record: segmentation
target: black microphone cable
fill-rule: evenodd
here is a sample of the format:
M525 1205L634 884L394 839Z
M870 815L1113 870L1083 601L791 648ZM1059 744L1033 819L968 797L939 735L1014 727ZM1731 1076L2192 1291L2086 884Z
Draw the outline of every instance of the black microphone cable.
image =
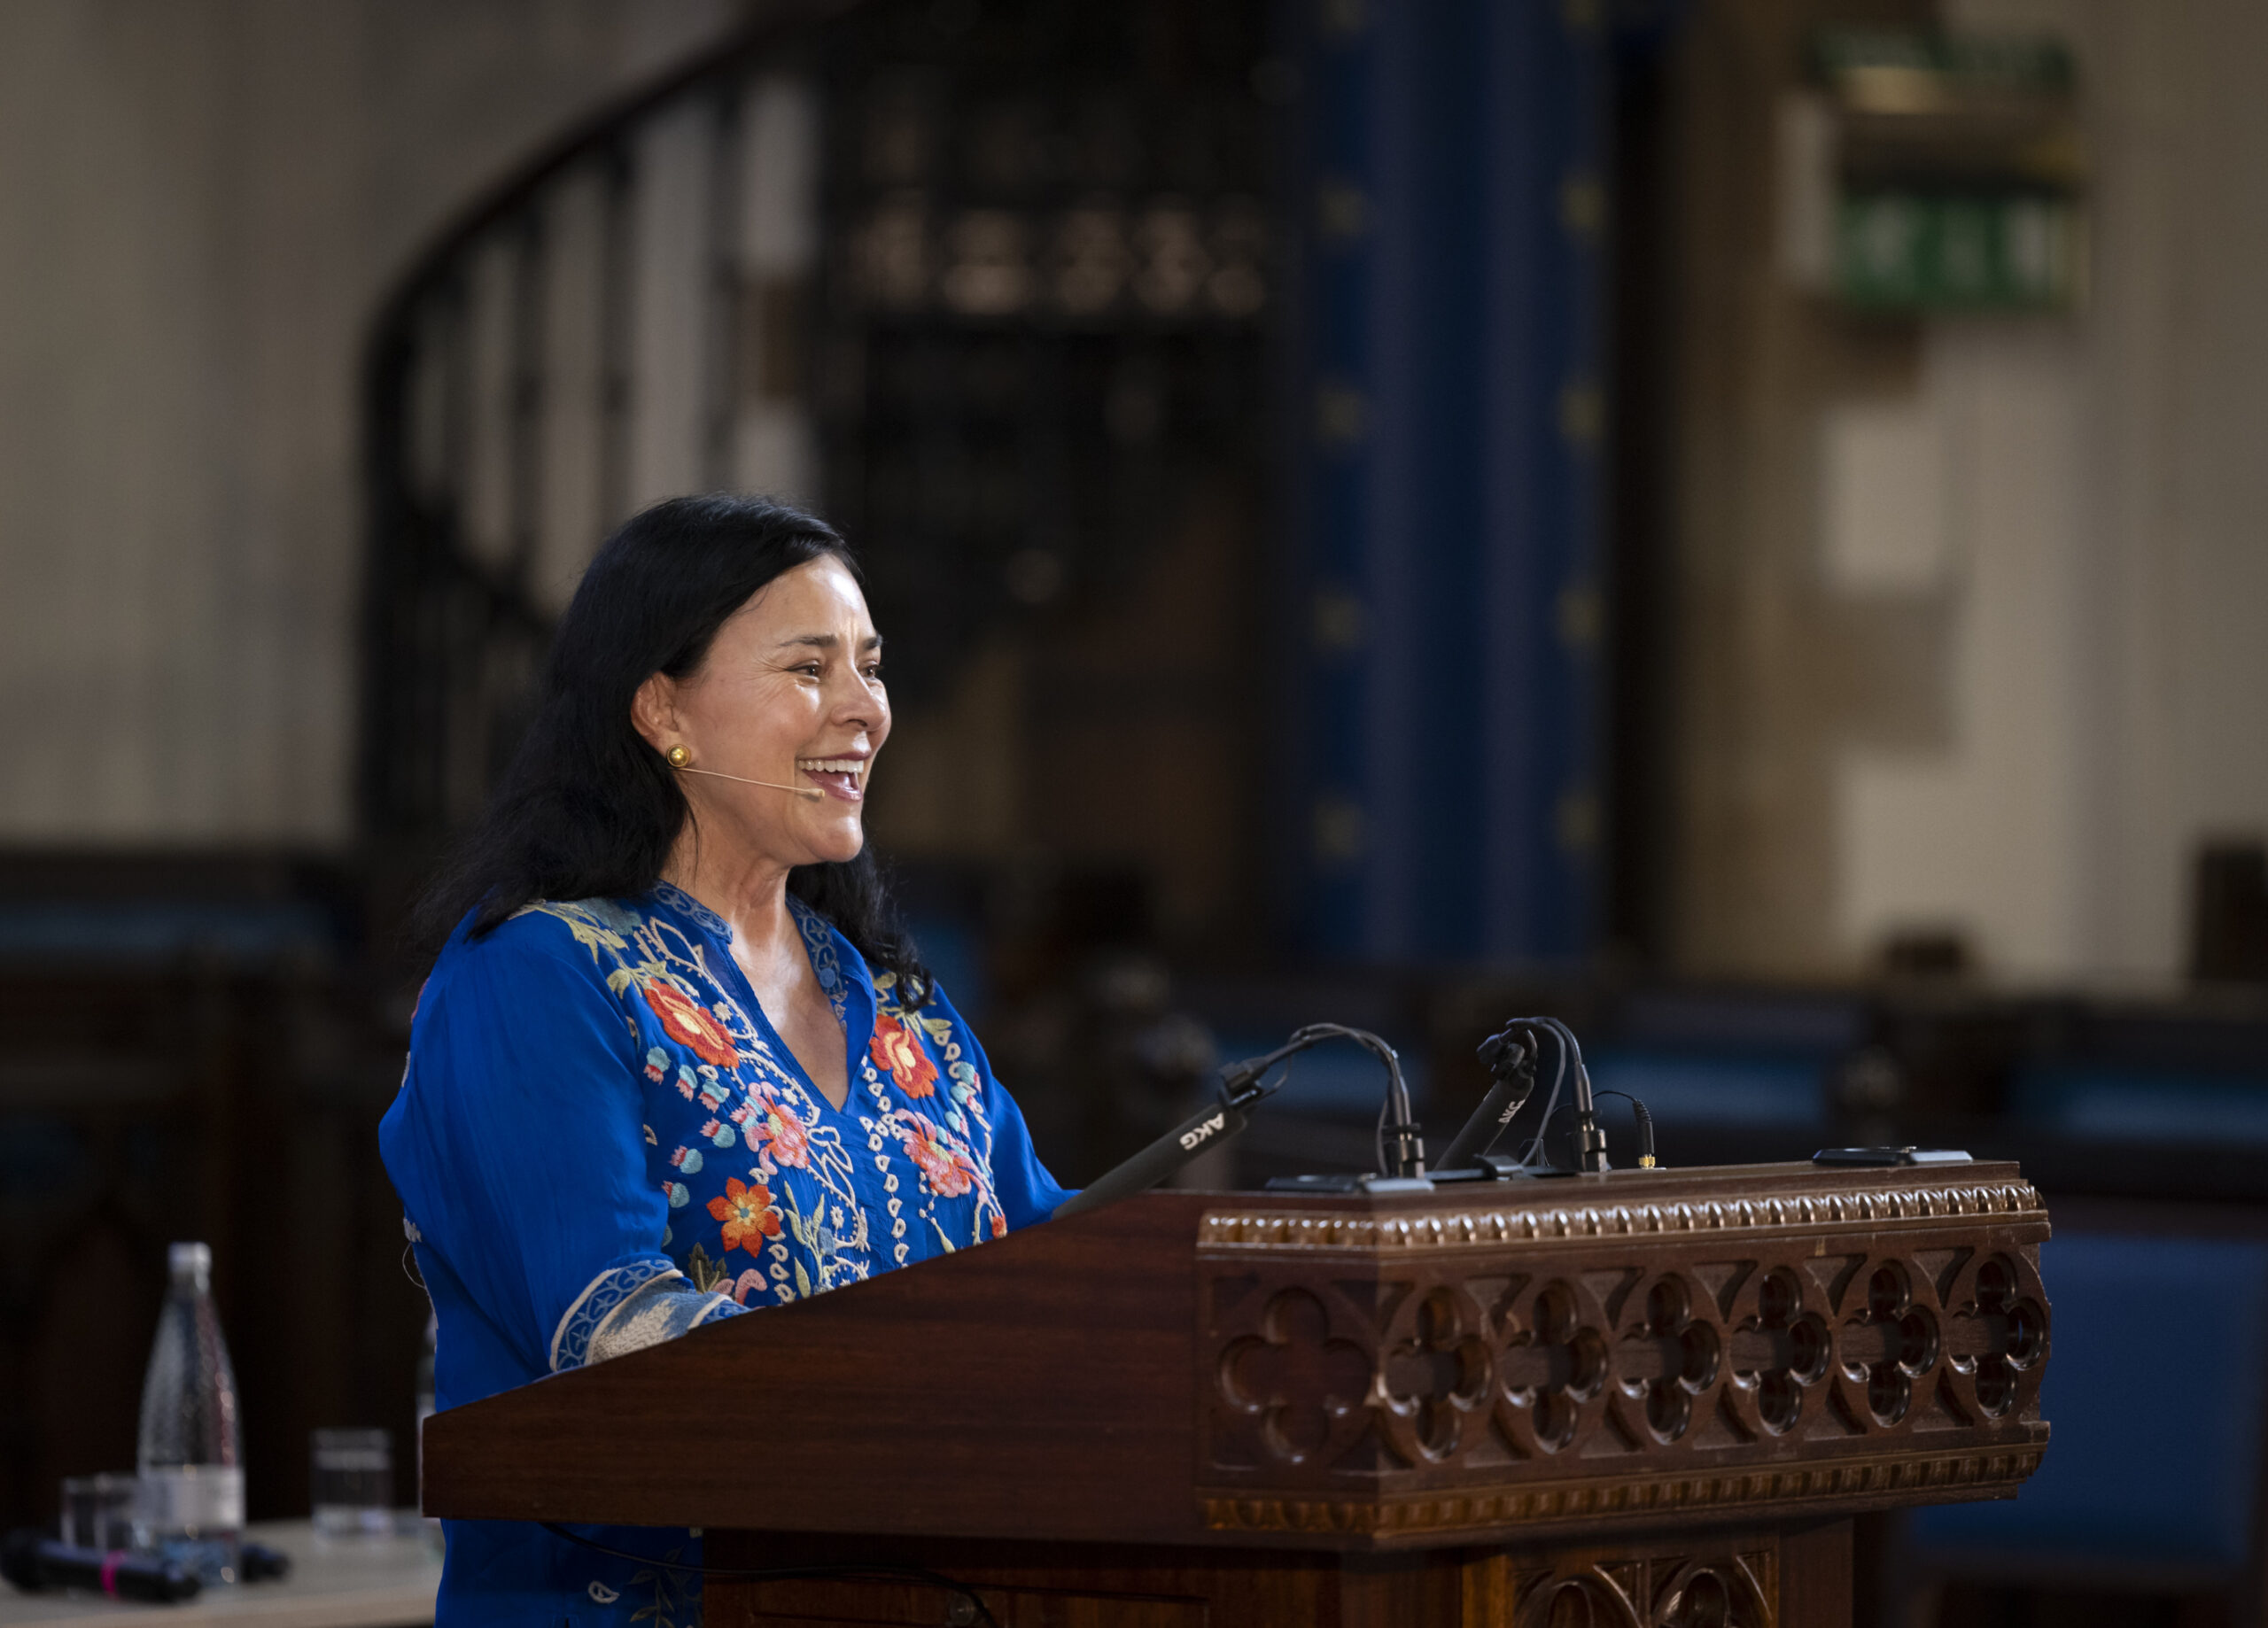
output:
M1327 1021L1306 1026L1293 1034L1285 1050L1304 1050L1334 1037L1348 1040L1371 1051L1385 1066L1388 1078L1387 1090L1381 1105L1373 1144L1379 1174L1392 1178L1422 1178L1425 1168L1423 1140L1395 1050L1375 1033Z
M1288 1074L1270 1081L1268 1074L1293 1056L1332 1039L1348 1039L1371 1052L1386 1069L1387 1087L1379 1117L1374 1149L1381 1177L1423 1180L1425 1167L1425 1146L1396 1052L1382 1038L1368 1031L1328 1022L1308 1025L1294 1032L1284 1044L1265 1054L1221 1067L1218 1093L1185 1120L1064 1201L1052 1213L1058 1220L1078 1215L1154 1187L1204 1150L1243 1131L1253 1108L1288 1083Z

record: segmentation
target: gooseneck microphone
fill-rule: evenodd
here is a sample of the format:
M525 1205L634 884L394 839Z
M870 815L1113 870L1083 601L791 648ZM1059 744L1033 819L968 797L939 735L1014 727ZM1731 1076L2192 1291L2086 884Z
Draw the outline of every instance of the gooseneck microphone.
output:
M105 1551L64 1544L27 1527L10 1533L0 1554L0 1575L20 1590L33 1593L62 1588L80 1588L122 1599L158 1602L185 1601L197 1595L202 1587L198 1576L178 1562L123 1550Z
M1553 1083L1534 1134L1513 1169L1519 1174L1550 1174L1552 1169L1544 1138L1558 1112L1572 1112L1576 1171L1596 1174L1610 1170L1605 1135L1598 1122L1594 1089L1575 1037L1565 1023L1550 1017L1514 1019L1480 1045L1477 1054L1495 1082L1442 1157L1443 1169L1480 1164L1533 1094L1542 1038L1552 1039L1557 1059ZM1641 1168L1657 1169L1651 1116L1643 1103L1627 1092L1612 1092L1631 1101L1637 1127ZM1573 1099L1567 1110L1558 1108L1562 1088L1572 1082Z
M1090 1211L1153 1187L1208 1150L1244 1130L1256 1105L1281 1089L1285 1080L1266 1081L1269 1072L1294 1054L1332 1039L1348 1039L1371 1051L1386 1068L1388 1085L1379 1119L1379 1177L1363 1179L1424 1188L1425 1151L1397 1057L1391 1047L1373 1033L1325 1022L1302 1027L1274 1051L1223 1067L1218 1097L1054 1209L1053 1218L1064 1218Z
M1260 1077L1298 1046L1288 1046L1262 1058L1225 1067L1217 1097L1058 1206L1052 1218L1060 1219L1096 1209L1156 1186L1206 1151L1239 1134L1249 1124L1250 1110L1283 1083L1264 1084Z
M1459 1170L1490 1151L1532 1096L1534 1086L1537 1047L1519 1033L1528 1027L1524 1021L1515 1020L1481 1043L1477 1055L1493 1079L1491 1089L1439 1159L1437 1170Z

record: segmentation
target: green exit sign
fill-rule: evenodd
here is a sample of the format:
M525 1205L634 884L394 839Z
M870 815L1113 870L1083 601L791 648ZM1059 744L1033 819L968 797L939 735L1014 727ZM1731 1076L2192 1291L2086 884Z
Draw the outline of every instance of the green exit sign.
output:
M1791 206L1786 219L1804 222L1798 262L1810 287L1825 287L1847 309L1884 313L2058 311L2081 302L2086 270L2086 145L2078 113L2078 76L2070 50L2054 36L1955 34L1936 29L1828 29L1811 38L1814 89L1788 123Z
M2085 266L2084 217L2075 199L2039 191L1984 192L1887 188L1844 191L1837 205L1835 278L1838 297L1850 307L1877 310L2054 310L2070 307L2079 298Z

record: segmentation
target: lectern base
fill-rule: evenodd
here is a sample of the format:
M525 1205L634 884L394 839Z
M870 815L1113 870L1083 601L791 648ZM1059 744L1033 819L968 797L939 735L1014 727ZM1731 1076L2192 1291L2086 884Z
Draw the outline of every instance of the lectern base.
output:
M1349 1554L1275 1548L1170 1548L978 1540L853 1539L711 1531L706 1542L707 1563L717 1569L766 1569L842 1562L920 1566L975 1590L1001 1628L1849 1628L1852 1595L1852 1525L1848 1519L1803 1527L1694 1531L1573 1545ZM946 1624L980 1622L965 1597L915 1582L845 1578L754 1582L714 1576L705 1586L707 1628L817 1628L820 1624Z

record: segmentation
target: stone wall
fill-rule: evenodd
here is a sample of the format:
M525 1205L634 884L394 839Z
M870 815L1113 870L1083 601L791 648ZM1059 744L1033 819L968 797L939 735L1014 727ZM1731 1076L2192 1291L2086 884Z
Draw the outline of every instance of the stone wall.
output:
M0 843L339 845L349 835L360 546L357 368L364 326L387 283L454 209L569 120L713 37L742 13L729 0L22 0L0 14Z

